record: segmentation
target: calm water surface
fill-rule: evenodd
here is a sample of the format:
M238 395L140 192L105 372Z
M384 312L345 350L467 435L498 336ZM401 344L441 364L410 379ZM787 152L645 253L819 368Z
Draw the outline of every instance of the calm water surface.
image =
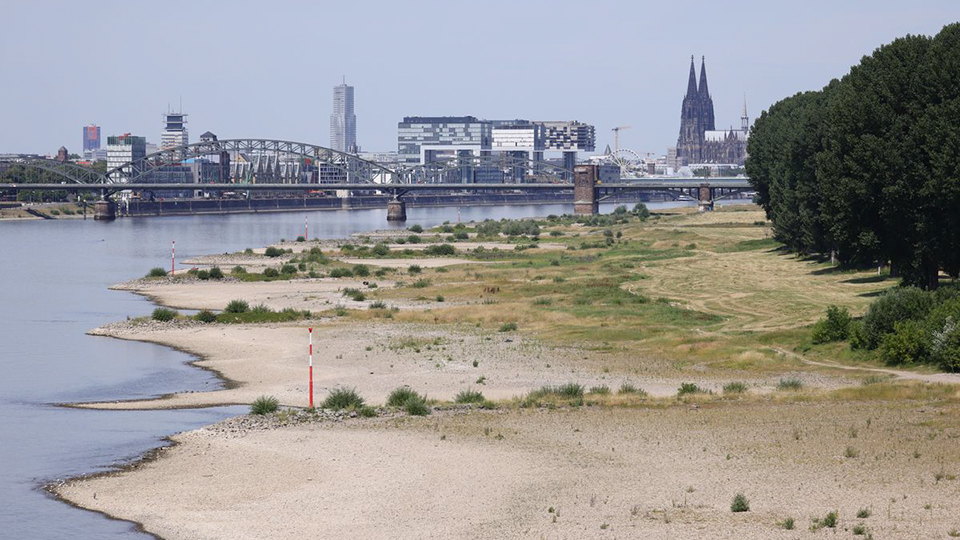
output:
M56 403L139 398L177 391L218 388L219 382L207 372L185 365L192 357L161 346L84 335L87 330L109 322L149 313L154 307L149 301L130 293L106 290L110 285L142 275L153 266L169 267L170 241L176 239L178 259L255 247L302 234L303 213L258 214L121 219L111 223L75 220L0 222L0 477L0 538L56 539L150 538L126 522L107 519L100 515L71 507L48 496L40 487L50 481L103 470L124 463L157 446L170 434L202 426L245 411L243 407L166 411L90 411L58 407ZM366 230L401 226L386 223L384 209L364 211L308 212L311 237L335 238ZM570 213L570 205L534 205L524 206L462 208L462 220ZM457 208L410 208L407 226L418 223L426 227L457 219ZM650 204L651 210L665 205Z

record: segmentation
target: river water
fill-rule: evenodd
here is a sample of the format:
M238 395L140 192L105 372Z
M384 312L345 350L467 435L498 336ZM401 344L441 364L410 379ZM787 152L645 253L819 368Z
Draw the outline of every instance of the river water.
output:
M245 412L245 407L166 411L94 411L60 407L58 403L141 398L170 392L216 388L219 383L210 373L185 365L192 357L161 346L84 335L87 330L112 321L148 314L155 306L137 295L107 289L110 285L143 275L153 266L169 267L170 241L176 239L178 259L255 247L302 234L304 218L302 212L122 219L108 224L89 220L25 221L0 223L0 450L0 538L59 539L150 538L127 523L71 507L48 496L41 486L58 479L106 470L133 459L162 444L164 437ZM403 227L386 223L384 209L308 212L311 237L335 238L366 230ZM572 212L571 205L533 205L462 208L461 219L513 218ZM457 208L410 208L405 226L418 223L426 227L458 219ZM688 203L649 204L651 209Z

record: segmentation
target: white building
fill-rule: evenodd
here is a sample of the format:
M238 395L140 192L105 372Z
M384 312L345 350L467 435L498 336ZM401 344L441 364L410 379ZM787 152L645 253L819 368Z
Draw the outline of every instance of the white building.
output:
M188 131L186 127L186 114L179 112L168 112L162 115L164 127L161 133L161 137L159 149L164 150L189 144ZM185 157L185 154L181 153L181 158Z
M106 151L107 169L112 170L125 164L130 162L134 162L143 158L146 154L146 142L144 137L134 136L128 133L120 136L109 136ZM131 173L136 171L127 170L125 171L117 171L111 175L110 180L114 182L127 182Z
M342 152L355 153L359 151L356 140L356 118L354 110L354 88L344 83L333 88L333 112L330 118L330 148Z

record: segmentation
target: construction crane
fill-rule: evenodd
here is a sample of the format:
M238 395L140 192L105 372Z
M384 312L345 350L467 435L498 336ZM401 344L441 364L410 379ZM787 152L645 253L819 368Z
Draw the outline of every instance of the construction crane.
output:
M618 126L611 129L615 134L615 155L619 150L619 134L620 130L629 129L633 126Z

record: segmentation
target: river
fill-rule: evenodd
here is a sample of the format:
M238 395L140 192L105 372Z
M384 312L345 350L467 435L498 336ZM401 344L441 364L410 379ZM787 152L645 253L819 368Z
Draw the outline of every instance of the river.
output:
M114 520L58 502L42 489L43 484L74 476L103 471L132 460L162 443L167 436L245 412L245 407L165 411L93 411L61 407L58 403L142 398L175 391L215 389L219 383L212 374L186 364L192 357L162 346L84 335L87 330L112 321L148 314L154 307L149 301L130 293L106 290L110 285L143 275L153 266L169 267L171 239L176 241L178 259L255 247L302 234L304 213L275 213L122 219L109 223L86 220L0 222L0 408L0 537L42 539L151 538L127 522ZM316 211L308 213L311 237L335 238L366 230L408 226L418 223L425 227L458 219L457 208L410 208L405 225L387 224L384 210ZM461 220L513 218L571 212L571 205L532 205L462 208ZM649 204L650 209L694 203ZM604 205L602 211L609 212L613 205Z

